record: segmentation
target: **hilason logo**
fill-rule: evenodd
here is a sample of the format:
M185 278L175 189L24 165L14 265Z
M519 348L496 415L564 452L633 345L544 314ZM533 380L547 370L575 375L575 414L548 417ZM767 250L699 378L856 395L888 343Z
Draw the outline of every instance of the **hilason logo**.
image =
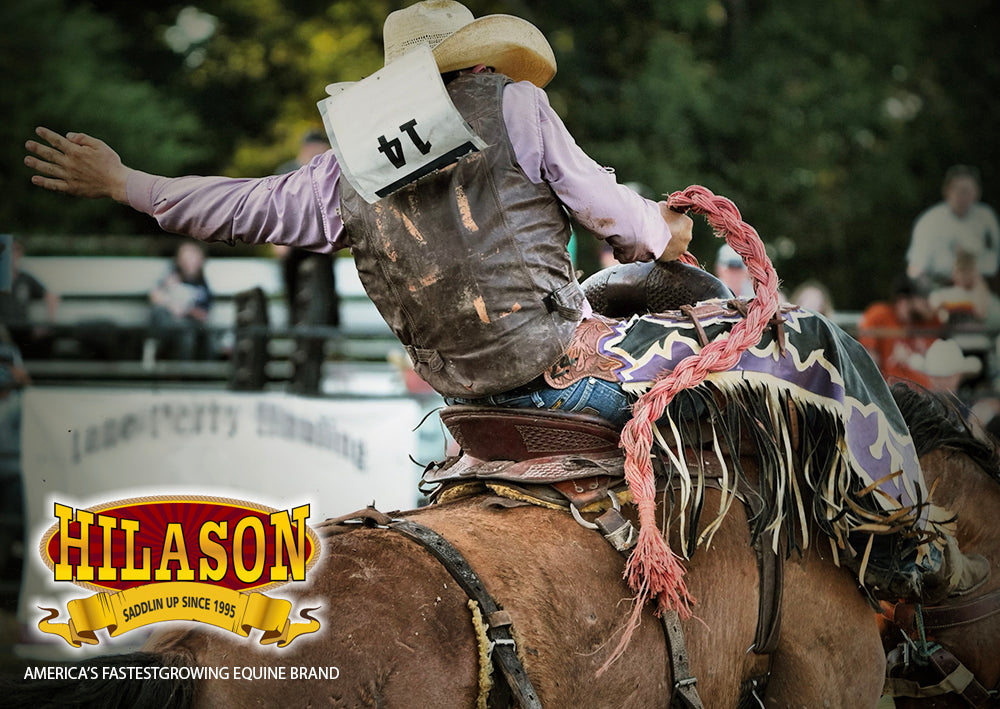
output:
M261 643L285 646L297 636L317 631L321 625L304 609L299 614L307 623L290 622L291 602L267 597L262 591L303 580L320 555L319 537L307 525L309 504L283 511L248 502L213 497L173 496L126 499L80 510L56 502L53 509L57 522L44 534L39 551L58 582L68 582L99 593L67 603L68 623L52 623L60 611L42 607L49 615L38 623L39 630L60 636L74 647L99 644L96 631L105 627L112 638L151 623L178 620L200 621L248 638L251 629L262 629Z

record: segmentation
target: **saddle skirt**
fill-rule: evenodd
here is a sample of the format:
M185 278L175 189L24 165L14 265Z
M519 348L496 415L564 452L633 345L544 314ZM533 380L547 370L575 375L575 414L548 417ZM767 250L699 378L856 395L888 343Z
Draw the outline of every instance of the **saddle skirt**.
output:
M485 479L537 484L550 484L602 475L617 478L624 478L624 456L619 447L619 431L604 420L590 415L539 410L510 409L467 406L450 406L441 411L440 418L463 450L463 455L448 460L442 466L429 469L424 475L423 482L432 484L474 479Z

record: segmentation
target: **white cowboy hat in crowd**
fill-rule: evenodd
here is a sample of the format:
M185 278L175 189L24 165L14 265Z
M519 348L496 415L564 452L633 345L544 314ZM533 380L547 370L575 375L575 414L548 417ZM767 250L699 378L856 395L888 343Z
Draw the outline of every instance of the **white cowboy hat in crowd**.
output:
M390 13L385 21L383 31L386 66L418 45L430 46L439 69L443 73L484 64L516 81L527 80L543 88L556 74L556 61L550 45L541 32L531 23L511 15L499 14L475 18L465 6L452 0L424 0L401 10Z
M732 268L745 269L746 265L743 260L742 256L737 252L728 243L724 243L720 248L717 254L716 263L721 266Z
M910 366L914 369L932 377L948 377L961 374L965 375L978 374L983 364L977 357L964 355L960 347L955 341L938 339L933 342L924 355L918 354L912 355L909 361Z

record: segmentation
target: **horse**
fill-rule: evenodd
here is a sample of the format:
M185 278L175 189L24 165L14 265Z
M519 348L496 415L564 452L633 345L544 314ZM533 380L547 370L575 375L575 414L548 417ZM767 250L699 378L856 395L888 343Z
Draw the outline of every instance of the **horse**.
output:
M69 705L184 707L248 706L421 707L519 706L530 707L729 707L876 706L883 685L885 657L874 612L854 573L838 563L836 548L817 539L818 521L804 514L796 530L815 543L795 545L787 528L774 541L781 572L765 570L770 537L763 533L754 486L785 464L784 456L764 453L761 421L777 413L763 400L746 405L736 436L708 437L673 461L660 461L665 472L652 511L667 539L678 541L685 557L687 591L697 602L690 618L667 612L659 619L651 605L634 605L635 594L623 577L624 551L638 518L634 507L620 504L633 492L624 485L624 460L605 483L612 510L552 501L558 497L477 474L459 482L440 480L435 504L390 516L369 509L318 525L323 555L306 580L285 587L293 606L314 608L322 628L279 650L202 627L161 628L139 653L84 662L169 668L202 667L259 668L259 680L220 672L195 680L190 673L155 673L145 682L82 683L78 680L18 683L0 688L0 706ZM757 239L751 268L772 298L749 308L761 328L775 314L777 281ZM721 516L676 514L690 490L684 487L687 469L700 470L695 495L699 509L729 510ZM789 457L782 488L811 489L806 472ZM319 667L335 669L335 677L317 680L288 677L282 670ZM701 486L714 464L731 472L716 486ZM802 440L825 436L802 417ZM600 526L613 510L623 518L611 532ZM576 454L561 458L563 467L590 459ZM587 493L581 478L559 480ZM696 555L694 542L703 537L710 539ZM738 490L736 477L749 484L750 492ZM487 424L485 436L504 440ZM734 207L725 215L739 220Z
M322 629L279 650L206 627L161 628L140 653L87 661L125 665L291 668L336 667L336 679L316 681L211 677L196 681L184 677L131 682L37 681L3 689L0 705L27 706L52 701L63 707L86 691L89 705L205 707L231 706L454 707L487 706L490 685L502 685L488 658L490 645L474 603L435 556L387 524L374 524L347 525L342 519L315 525L322 542L322 559L289 595L295 607L317 607ZM630 612L632 593L622 578L623 556L599 534L579 524L568 510L548 508L510 496L487 480L447 501L379 519L404 518L436 531L459 551L509 618L518 656L543 707L669 707L677 689L664 629L648 605L630 641L616 658L615 649ZM831 550L816 542L784 560L780 634L768 656L752 654L758 622L758 595L763 592L746 509L735 504L716 531L710 546L686 561L688 590L697 601L692 618L679 621L686 641L686 661L704 707L737 707L741 696L754 707L875 706L883 684L884 653L870 602L860 593L855 573L836 565ZM756 477L756 457L746 444L737 453L749 479ZM720 505L721 490L705 490L705 508ZM672 495L665 489L660 500L660 515L668 516ZM766 691L746 688L769 669ZM685 532L675 518L668 534L674 540Z
M962 549L984 555L990 562L992 575L984 585L967 597L920 609L928 647L923 644L915 627L915 608L905 603L888 610L885 637L888 648L907 647L907 659L896 658L888 668L888 688L914 696L895 696L896 708L1000 707L1000 528L995 521L1000 517L1000 455L995 444L977 437L955 406L942 395L894 385L893 392L924 462L925 477L937 503L958 513L956 537ZM952 685L927 691L953 672ZM915 692L918 684L926 689Z

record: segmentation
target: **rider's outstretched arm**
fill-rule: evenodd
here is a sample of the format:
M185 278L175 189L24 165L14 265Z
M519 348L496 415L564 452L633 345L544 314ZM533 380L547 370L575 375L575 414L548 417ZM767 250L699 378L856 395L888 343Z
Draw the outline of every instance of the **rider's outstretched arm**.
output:
M169 178L150 174L126 167L117 153L103 141L81 133L59 134L46 128L39 128L35 131L46 144L31 139L26 144L25 164L39 173L32 176L32 183L45 189L75 196L94 198L110 197L154 218L165 231L188 236L205 241L244 242L250 244L275 243L321 252L331 252L343 247L342 224L338 211L340 170L331 151L316 157L310 164L290 173L260 178L235 178L216 176L192 176Z

